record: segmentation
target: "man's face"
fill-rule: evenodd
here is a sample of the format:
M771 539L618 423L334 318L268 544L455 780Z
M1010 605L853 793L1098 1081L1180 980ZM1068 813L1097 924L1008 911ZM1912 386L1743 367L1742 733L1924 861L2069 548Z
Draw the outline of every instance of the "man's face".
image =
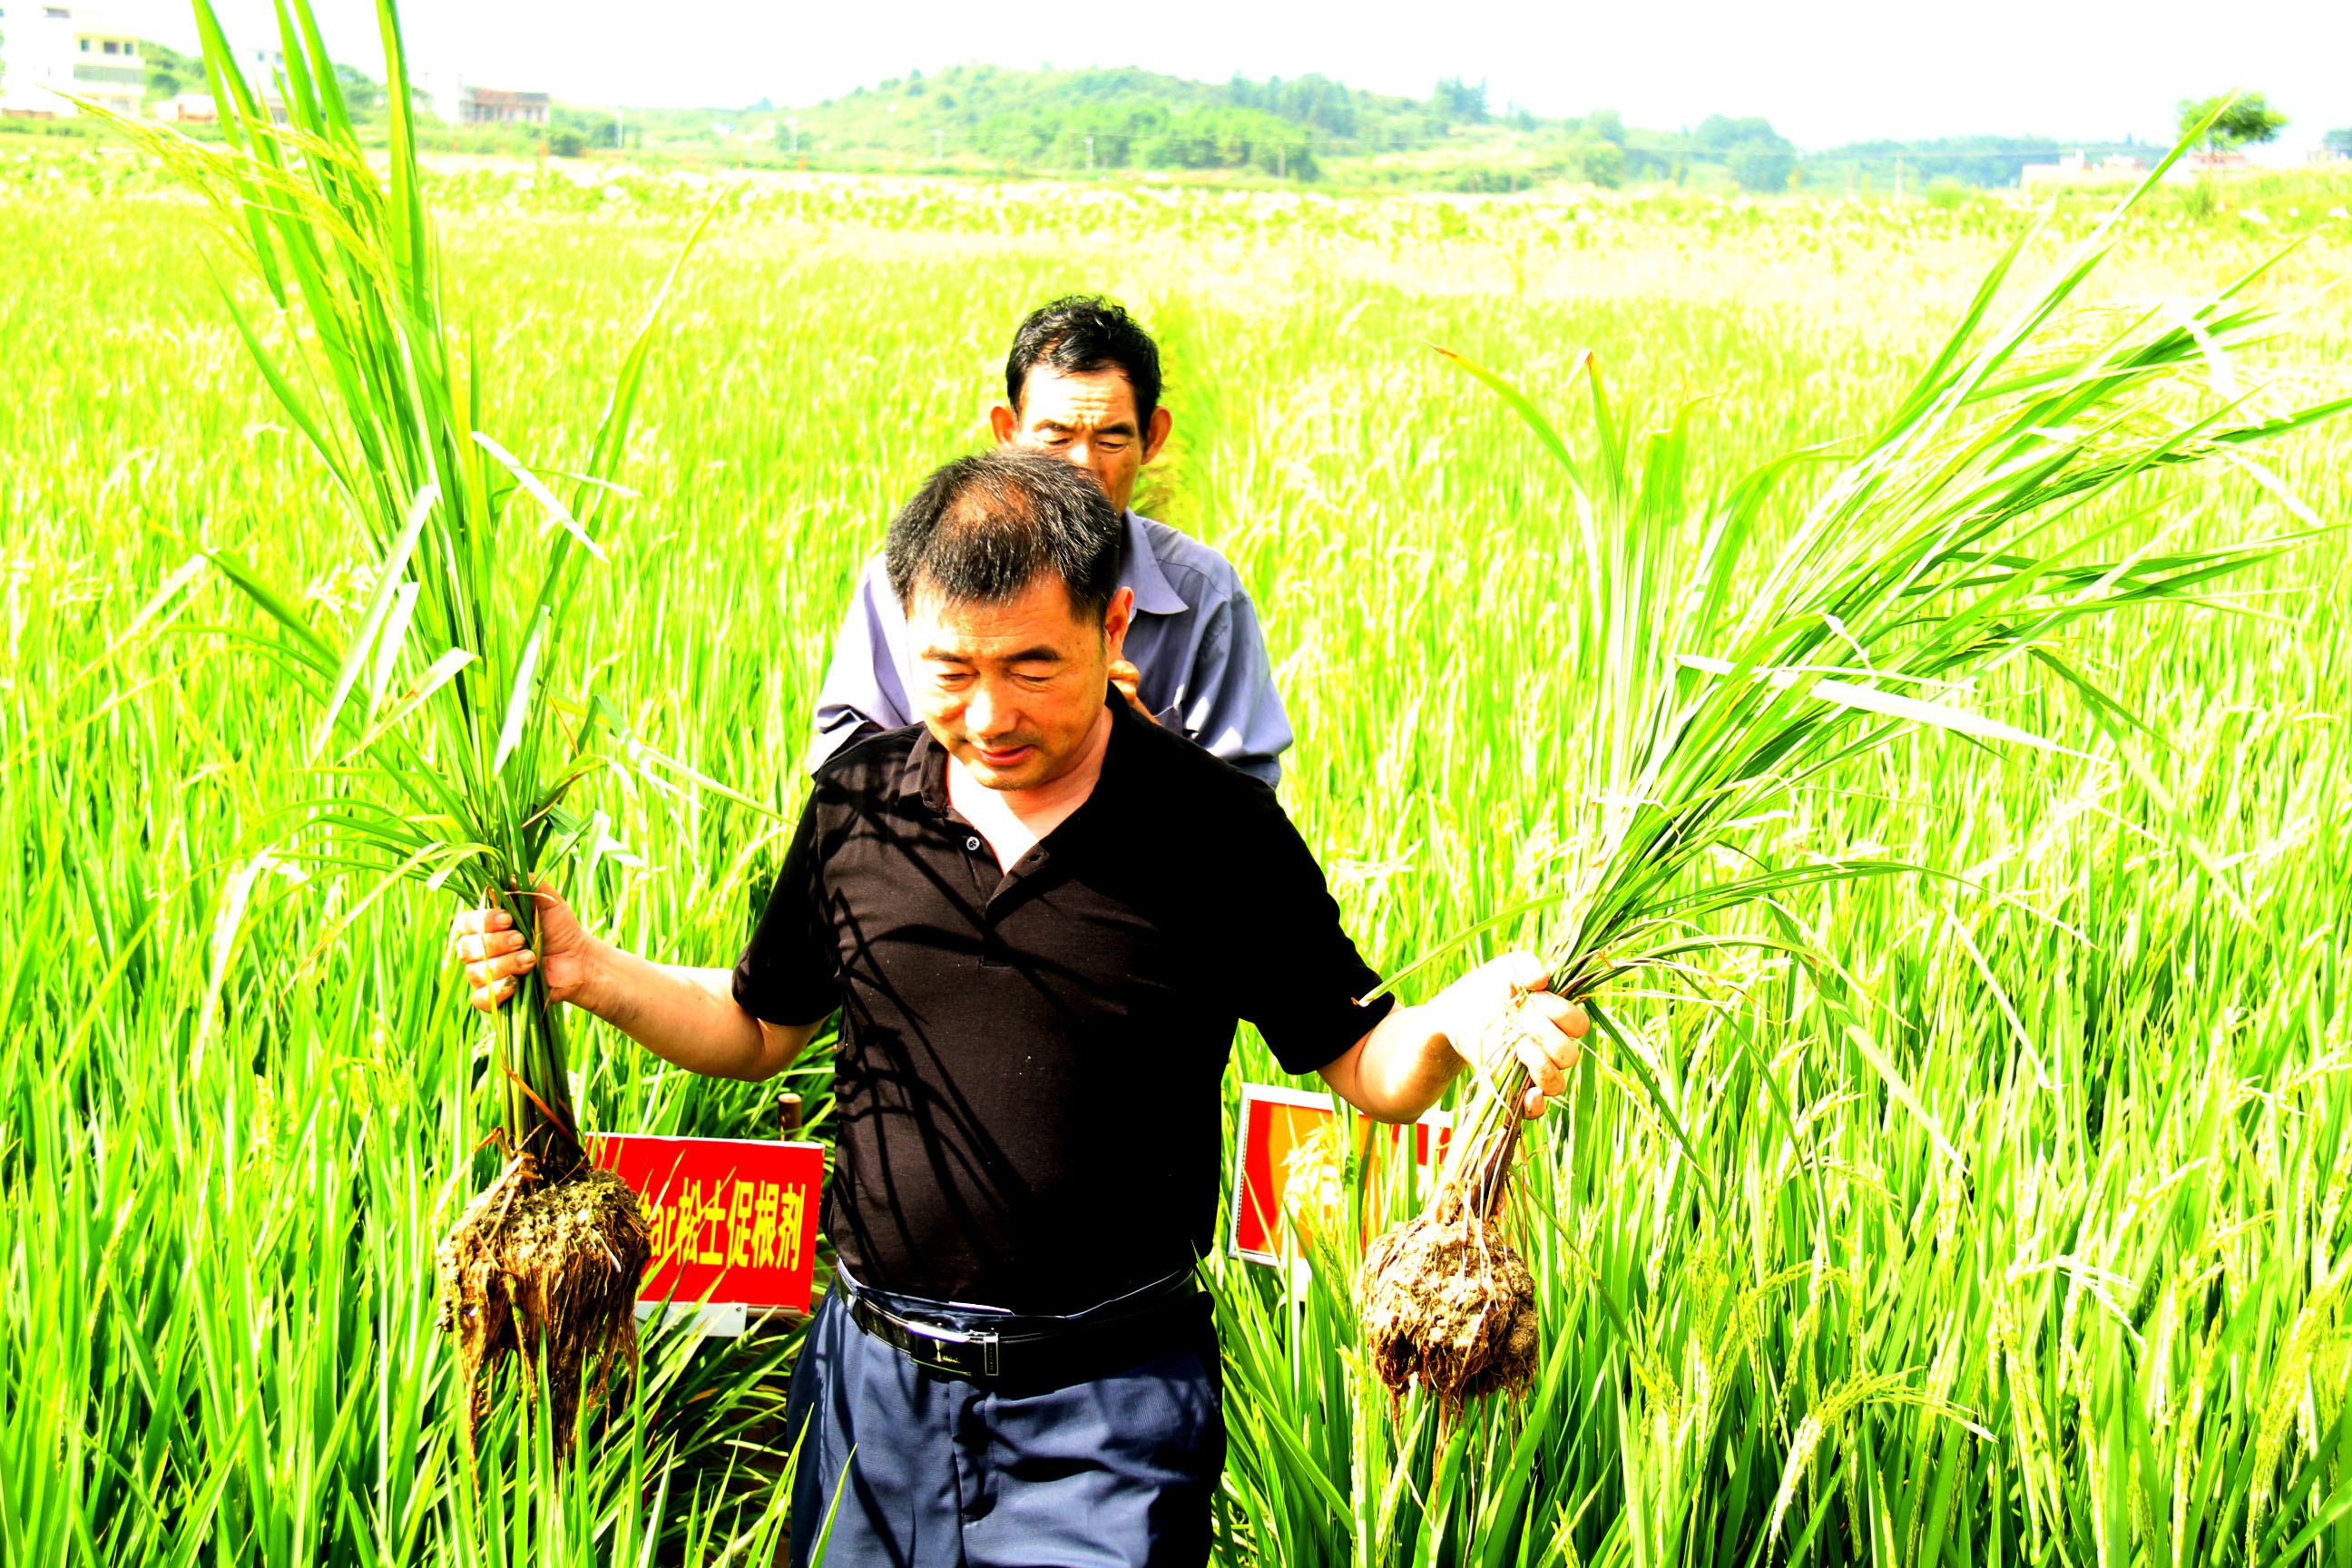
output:
M1067 589L1056 576L1042 574L1015 599L994 605L959 604L919 584L906 616L909 642L915 657L915 700L932 734L981 785L1002 791L1031 790L1057 781L1083 761L1095 724L1104 712L1109 665L1118 658L1131 612L1132 592L1119 588L1100 621L1075 616Z
M1018 409L999 403L991 412L991 428L999 445L1039 451L1068 460L1093 473L1117 509L1123 512L1129 507L1140 468L1164 447L1173 418L1166 407L1156 408L1147 427L1139 424L1132 388L1124 373L1115 369L1073 374L1039 364L1029 371Z

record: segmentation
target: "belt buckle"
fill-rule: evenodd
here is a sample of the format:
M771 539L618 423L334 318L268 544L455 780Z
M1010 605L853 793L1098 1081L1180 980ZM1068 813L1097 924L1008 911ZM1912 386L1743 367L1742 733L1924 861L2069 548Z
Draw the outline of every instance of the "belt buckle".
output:
M926 1330L917 1330L918 1336L929 1342L937 1359L924 1363L958 1376L994 1378L1000 1374L1000 1335L992 1331L971 1331L950 1336ZM976 1358L970 1352L975 1349L980 1352ZM975 1359L980 1363L976 1369L972 1364Z

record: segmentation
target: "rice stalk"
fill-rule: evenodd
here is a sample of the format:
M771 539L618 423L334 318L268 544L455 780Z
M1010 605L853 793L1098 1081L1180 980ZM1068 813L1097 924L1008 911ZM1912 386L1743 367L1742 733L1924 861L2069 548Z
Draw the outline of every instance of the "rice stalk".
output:
M1827 978L1843 972L1795 906L1832 883L1941 870L1873 854L1782 862L1755 842L1752 822L1827 773L1921 727L1989 745L2052 753L2071 749L1989 712L1980 686L1992 674L2042 675L2075 694L2142 784L2167 800L2139 755L2148 726L2069 658L2062 637L2096 617L2164 603L2203 602L2221 579L2295 549L2318 531L2311 525L2200 546L2174 542L2169 529L2110 559L2098 552L2144 505L2094 525L2087 508L2222 460L2343 411L2352 400L2288 403L2260 414L2240 361L2290 331L2283 317L2240 299L2262 267L2189 310L2071 308L2133 206L2189 144L2184 139L2000 326L1987 324L2029 232L1992 267L1925 373L1851 457L1812 448L1784 453L1706 502L1686 495L1693 408L1638 438L1622 429L1591 354L1577 361L1594 425L1593 452L1580 459L1534 404L1503 378L1455 353L1446 357L1499 395L1531 429L1566 479L1582 581L1578 663L1597 691L1576 854L1532 906L1553 910L1543 949L1556 991L1586 1001L1597 1035L1687 1152L1691 1139L1612 1008L1611 988L1651 977L1704 981L1694 962L1739 945L1778 953ZM1358 1286L1377 1366L1395 1395L1421 1386L1444 1405L1526 1387L1538 1357L1520 1337L1526 1273L1491 1218L1475 1241L1452 1239L1467 1216L1496 1215L1515 1148L1526 1070L1514 1065L1485 1087L1457 1124L1454 1153L1425 1213L1368 1251ZM1835 461L1835 471L1777 546L1766 550L1770 497L1796 467ZM1930 1111L1856 1018L1846 1032L1956 1164L1962 1162ZM2181 844L2234 903L2231 881L2205 845L2182 828ZM1725 929L1748 909L1764 911L1764 931ZM1407 973L1524 906L1426 953ZM1485 1041L1481 1060L1511 1059Z
M274 624L273 635L229 634L270 658L313 710L309 752L322 792L296 807L297 852L312 863L375 879L362 909L395 880L415 879L506 910L535 946L533 889L609 849L601 820L566 804L581 780L611 765L588 721L567 736L553 688L589 566L608 563L604 538L655 322L677 267L628 347L577 473L524 464L483 426L494 369L449 319L416 157L416 128L396 5L379 0L392 146L381 178L362 147L308 0L278 5L284 74L274 85L247 80L208 0L194 5L226 139L215 149L145 121L114 121L205 199L220 234L276 310L257 313L215 276L239 336L357 529L359 610L349 636L319 622L236 549L206 544L198 552ZM458 1340L469 1442L490 1414L490 1380L509 1355L525 1359L527 1396L544 1376L558 1450L568 1445L587 1367L592 1400L613 1371L635 1367L635 1293L650 1248L642 1205L618 1179L590 1168L573 1100L562 1020L535 973L497 1017L489 1078L503 1107L504 1170L460 1217L437 1253L441 1326Z

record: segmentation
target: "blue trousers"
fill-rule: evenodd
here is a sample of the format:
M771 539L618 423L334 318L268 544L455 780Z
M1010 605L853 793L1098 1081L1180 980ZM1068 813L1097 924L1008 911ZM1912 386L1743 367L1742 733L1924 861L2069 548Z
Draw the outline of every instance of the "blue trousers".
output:
M1203 1320L1200 1341L1117 1373L1045 1393L1013 1397L923 1366L857 1326L837 1289L827 1294L811 1324L790 1385L787 1424L802 1443L791 1503L793 1568L808 1568L830 1518L824 1568L1202 1568L1211 1547L1211 1501L1223 1468L1226 1445L1213 1333ZM1023 1320L869 1291L890 1310L954 1328L995 1326L1014 1331Z

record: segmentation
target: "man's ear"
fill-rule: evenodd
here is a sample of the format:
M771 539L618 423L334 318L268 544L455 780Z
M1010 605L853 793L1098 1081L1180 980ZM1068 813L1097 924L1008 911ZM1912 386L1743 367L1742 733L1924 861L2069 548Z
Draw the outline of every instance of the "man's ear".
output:
M1132 588L1122 586L1115 591L1106 609L1104 622L1104 636L1108 661L1116 661L1123 658L1123 639L1133 624L1134 595Z
M1172 413L1165 405L1155 408L1149 423L1144 447L1143 462L1148 464L1157 457L1166 443L1172 429Z
M988 421L993 440L1000 447L1011 445L1019 427L1019 417L1015 410L1008 405L999 402L989 409Z

